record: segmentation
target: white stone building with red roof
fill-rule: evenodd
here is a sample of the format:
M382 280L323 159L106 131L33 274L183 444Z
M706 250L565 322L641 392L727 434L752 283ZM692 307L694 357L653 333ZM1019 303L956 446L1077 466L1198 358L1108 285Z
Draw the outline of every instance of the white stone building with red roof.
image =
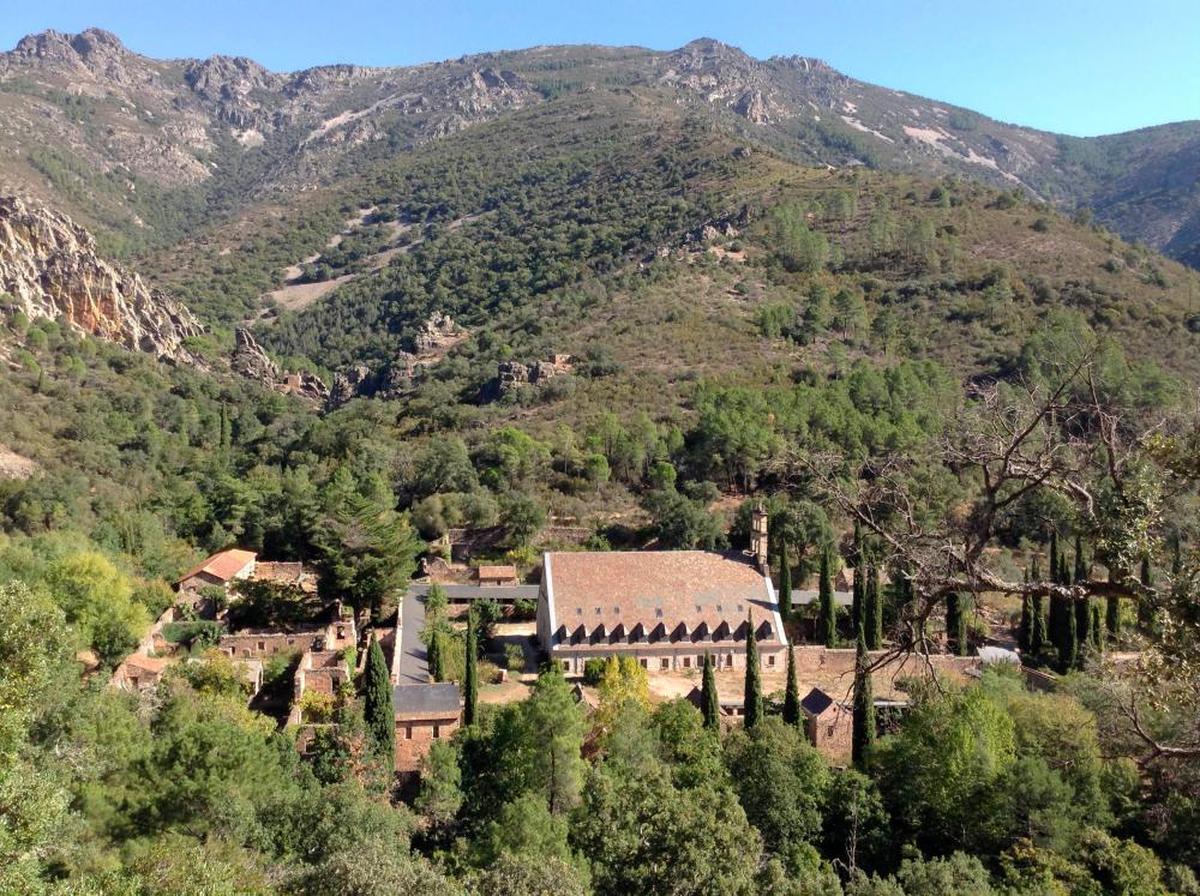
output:
M739 555L702 551L651 551L643 552L548 552L544 556L537 615L537 633L542 650L567 673L582 673L586 660L615 654L634 656L649 672L681 672L701 668L705 654L711 654L719 669L744 669L748 628L753 623L763 669L782 667L786 661L783 625L773 585L754 563Z

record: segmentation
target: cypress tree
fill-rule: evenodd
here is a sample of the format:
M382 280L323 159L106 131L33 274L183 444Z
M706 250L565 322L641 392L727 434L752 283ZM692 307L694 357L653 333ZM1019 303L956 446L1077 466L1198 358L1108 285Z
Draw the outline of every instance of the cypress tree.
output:
M463 686L464 702L464 724L471 725L475 723L478 697L477 638L475 622L474 604L468 610L465 652L465 666Z
M792 603L792 584L791 569L788 556L788 547L786 541L781 539L779 548L780 554L779 585L779 606L782 619L785 623L790 619L793 610Z
M1030 644L1030 655L1037 658L1044 650L1048 640L1046 614L1045 616L1043 595L1039 594L1031 595L1032 617ZM1036 553L1032 561L1031 576L1031 582L1037 583L1041 582L1040 558Z
M1083 669L1087 651L1092 645L1091 627L1092 611L1091 602L1086 598L1079 598L1074 603L1074 616L1077 650L1076 664L1078 668Z
M1031 653L1033 617L1033 598L1028 594L1024 594L1022 598L1021 616L1017 634L1018 645L1023 657L1028 657Z
M860 627L857 638L854 689L852 742L852 757L854 764L861 767L869 755L875 739L875 718L872 683L864 631Z
M744 728L751 731L763 717L764 709L761 682L761 671L759 667L759 657L752 617L748 617L746 653L746 668L744 698Z
M864 572L861 566L856 566L854 570L852 589L851 621L855 632L865 625L863 601L864 603Z
M952 591L946 598L946 619L947 647L956 656L966 656L968 651L966 628L966 622L960 595Z
M1109 637L1113 639L1119 639L1121 632L1121 602L1120 597L1114 594L1107 597L1106 604L1106 628ZM1110 568L1109 575L1110 583L1112 579L1112 573Z
M819 579L819 614L817 628L817 639L827 647L835 647L837 638L836 612L831 579L829 550L825 549L822 553L820 564Z
M865 635L868 649L880 649L882 644L883 596L878 567L872 559L868 564L864 595L865 609L864 615L865 627Z
M1137 614L1139 627L1144 633L1152 628L1154 615L1153 605L1142 595L1137 602ZM1142 556L1140 575L1140 581L1143 586L1151 589L1154 585L1154 579L1149 554Z
M1077 583L1088 580L1090 574L1090 565L1087 561L1084 552L1082 537L1077 534L1075 542L1075 557L1074 580Z
M1090 631L1091 645L1098 655L1104 651L1104 628L1099 604L1095 602L1090 602L1090 610L1091 616Z
M1070 606L1064 606L1061 619L1062 633L1059 649L1059 669L1064 674L1074 668L1078 661L1078 644L1075 614Z
M1062 599L1052 592L1049 597L1048 628L1049 639L1060 651L1063 645L1064 631L1062 620ZM1058 549L1058 541L1056 529L1051 531L1048 561L1049 569L1049 579L1052 584L1061 584L1061 575L1062 569Z
M436 682L443 682L446 677L446 658L444 639L445 635L439 627L432 634L427 651L428 664L430 669L430 673Z
M701 698L701 706L704 728L714 731L718 729L720 713L719 700L711 656L706 652L704 659Z
M372 752L387 763L387 769L394 767L395 731L395 715L389 671L377 638L373 635L368 653L364 676L365 687L364 698L364 717Z
M789 643L788 647L787 678L783 711L783 721L790 725L798 725L800 721L800 706L793 646Z

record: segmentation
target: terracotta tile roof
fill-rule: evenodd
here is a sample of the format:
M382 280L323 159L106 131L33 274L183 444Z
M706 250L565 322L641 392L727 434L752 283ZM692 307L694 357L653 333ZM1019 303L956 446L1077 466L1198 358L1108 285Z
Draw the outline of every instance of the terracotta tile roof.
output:
M181 582L201 573L205 573L223 581L229 581L248 564L254 561L257 556L255 552L241 549L229 549L213 555L181 577Z
M649 551L645 552L558 552L546 554L544 575L553 598L554 624L559 629L573 634L582 626L589 634L602 625L610 635L620 626L624 634L636 637L638 626L646 638L654 640L656 629L669 638L683 623L691 636L704 626L709 637L742 639L748 614L752 614L759 637L780 641L774 615L777 609L765 578L740 556L701 551Z
M172 660L167 657L153 657L136 653L126 657L124 663L126 666L152 672L160 673L168 666L172 664Z
M479 579L515 579L517 575L516 567L511 565L480 565L477 574Z

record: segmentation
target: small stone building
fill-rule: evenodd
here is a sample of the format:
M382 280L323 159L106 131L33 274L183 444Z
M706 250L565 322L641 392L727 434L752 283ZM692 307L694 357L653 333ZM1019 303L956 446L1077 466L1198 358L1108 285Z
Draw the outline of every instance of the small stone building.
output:
M480 585L502 586L517 585L519 581L516 567L511 565L480 565L477 571L477 580Z
M838 701L819 688L814 688L800 701L805 720L805 733L810 742L833 764L848 765L852 757L853 725L853 711L850 704Z
M786 661L783 625L771 580L753 561L741 555L702 551L649 551L645 552L546 552L537 609L537 635L543 651L567 673L582 673L587 659L617 654L635 657L649 672L677 672L699 669L706 653L711 654L719 669L744 669L748 628L753 623L763 669L781 668Z
M154 657L139 653L135 653L128 656L115 670L111 681L112 685L122 690L136 692L156 686L160 680L166 668L171 664L171 659L164 657Z
M397 772L410 773L419 771L423 760L434 741L449 739L461 724L461 704L459 686L452 682L429 684L399 685L393 689L393 704L395 715L395 768Z

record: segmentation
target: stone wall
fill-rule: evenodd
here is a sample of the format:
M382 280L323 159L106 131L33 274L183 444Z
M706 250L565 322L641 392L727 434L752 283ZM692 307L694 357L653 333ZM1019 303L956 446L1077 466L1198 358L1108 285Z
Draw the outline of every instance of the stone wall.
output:
M218 646L221 651L236 659L269 657L281 653L302 653L313 649L318 642L324 643L326 634L324 630L293 633L240 633L221 636Z
M435 740L448 740L459 727L459 719L456 715L443 718L405 720L397 718L395 740L395 768L397 772L410 773L419 771L423 760Z

